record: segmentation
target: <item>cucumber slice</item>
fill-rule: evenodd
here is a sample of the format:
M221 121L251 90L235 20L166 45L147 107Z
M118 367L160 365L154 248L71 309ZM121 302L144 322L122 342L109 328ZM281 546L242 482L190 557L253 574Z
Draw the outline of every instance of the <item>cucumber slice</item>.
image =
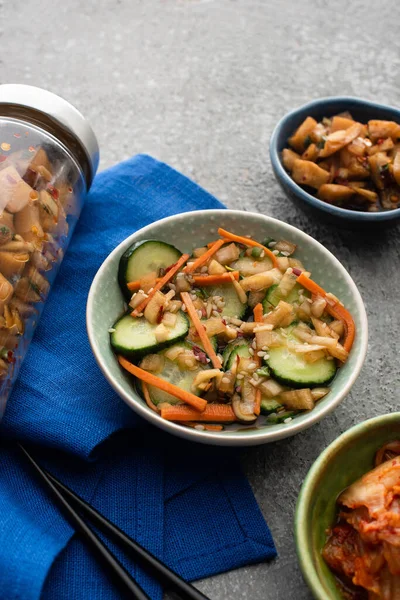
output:
M263 309L265 313L270 311L278 305L279 301L283 300L288 303L292 304L295 303L299 303L299 294L302 290L305 297L310 297L310 293L297 283L296 284L289 294L283 298L279 292L278 284L271 286L268 290L265 298L263 302Z
M278 402L277 400L273 399L262 399L261 401L260 410L261 414L268 415L272 413L274 413L283 408L283 405Z
M144 317L140 318L134 318L127 314L120 318L113 326L114 331L110 335L111 345L115 351L131 359L136 359L148 353L156 353L160 350L169 346L180 340L185 338L189 330L189 322L185 314L181 310L177 314L177 321L175 327L170 330L169 338L165 341L161 343L157 341L154 333L157 326L149 323Z
M262 259L257 259L253 257L245 256L230 264L230 267L235 270L238 270L241 276L245 277L253 275L272 269L273 266L270 258L266 257Z
M133 294L127 289L127 283L138 280L150 273L169 266L177 262L182 253L173 246L167 243L155 240L147 240L135 244L128 249L122 256L119 263L118 280L121 290L125 297L129 300Z
M268 353L269 359L264 359L271 372L271 376L282 384L287 385L293 388L315 387L327 385L334 377L337 369L335 360L330 360L325 357L320 359L313 363L307 362L301 355L291 351L285 346L270 349ZM288 335L290 338L290 329L286 329Z
M250 358L249 345L245 340L241 339L227 345L223 353L223 369L228 370L232 367L237 356L246 358Z
M242 304L238 297L237 293L231 282L223 285L212 287L208 287L207 290L209 296L222 296L225 302L225 306L221 314L231 317L241 318L245 315L247 308L247 304Z
M182 370L177 363L164 357L164 367L162 372L157 374L157 376L182 389L198 396L201 396L201 391L192 388L192 385L195 378L199 371L211 368L207 365L201 365L195 370ZM163 402L167 402L171 404L181 404L180 400L164 391L151 385L148 385L148 390L151 398L155 405Z

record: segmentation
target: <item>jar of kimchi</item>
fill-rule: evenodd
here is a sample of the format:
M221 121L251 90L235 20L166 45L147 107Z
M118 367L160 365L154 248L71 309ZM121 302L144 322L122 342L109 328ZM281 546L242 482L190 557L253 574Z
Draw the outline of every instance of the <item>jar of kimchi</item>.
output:
M60 97L39 88L23 85L0 85L0 420L49 292L62 260L98 166L99 150L95 134L86 120L74 107Z

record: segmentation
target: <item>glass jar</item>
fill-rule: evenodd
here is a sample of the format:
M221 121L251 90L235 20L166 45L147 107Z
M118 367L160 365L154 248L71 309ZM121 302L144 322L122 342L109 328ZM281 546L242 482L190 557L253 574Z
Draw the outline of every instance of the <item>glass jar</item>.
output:
M97 168L99 159L99 148L94 132L81 114L65 100L49 92L29 85L0 85L0 420L43 308L69 242Z

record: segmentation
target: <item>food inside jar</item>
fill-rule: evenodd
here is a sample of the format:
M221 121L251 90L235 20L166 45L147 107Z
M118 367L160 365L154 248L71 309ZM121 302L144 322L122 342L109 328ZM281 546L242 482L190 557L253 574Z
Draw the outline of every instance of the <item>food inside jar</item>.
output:
M0 400L4 400L7 396L31 338L40 313L61 260L79 213L83 180L79 168L66 149L51 136L28 123L0 116L0 391Z

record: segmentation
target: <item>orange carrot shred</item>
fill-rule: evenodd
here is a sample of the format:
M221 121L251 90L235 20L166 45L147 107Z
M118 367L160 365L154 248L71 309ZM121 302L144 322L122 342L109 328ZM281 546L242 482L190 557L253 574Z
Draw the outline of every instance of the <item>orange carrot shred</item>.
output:
M146 403L150 409L151 408L154 411L158 413L159 412L156 406L151 399L147 384L143 381L142 382L142 387L143 393Z
M186 306L187 311L198 334L202 343L204 350L210 359L215 369L221 369L222 365L221 361L217 356L214 350L208 337L205 329L200 320L192 300L190 294L186 292L182 292L181 295L182 301Z
M122 367L130 373L135 376L143 382L154 386L170 394L194 408L198 411L203 411L207 405L207 401L194 395L190 392L184 390L158 377L133 364L121 355L118 355L118 360Z
M303 273L297 277L297 282L313 294L321 296L327 301L327 306L326 310L336 319L340 320L344 323L345 329L345 338L343 344L343 346L348 353L351 350L355 336L355 326L354 321L348 310L337 301L330 297L324 289Z
M127 283L127 287L130 291L134 292L139 290L142 286L142 284L141 280L138 280L134 281ZM157 284L160 280L161 282L161 278L156 278L156 282Z
M237 282L239 279L239 271L234 271L215 275L194 275L193 278L195 285L202 287L204 286L215 285L226 283L231 281L231 277L232 275Z
M254 320L256 322L262 322L263 318L263 307L261 303L259 303L253 308Z
M217 422L215 423L232 422L237 421L237 418L230 404L222 404L212 403L208 404L203 412L199 413L189 407L181 405L171 405L164 403L160 406L161 412L161 417L167 420L176 421Z
M277 267L277 260L275 255L270 249L255 241L250 238L245 237L233 234L219 227L218 233L226 242L227 240L245 245L251 247L258 247L264 250L265 254L270 258L272 262L274 267Z
M177 262L156 284L148 295L143 301L131 314L131 316L135 317L142 313L153 296L168 283L179 270L186 262L190 256L187 254L183 254Z
M217 240L206 252L195 260L192 264L185 267L184 272L189 273L195 272L198 268L205 264L222 246L226 242L223 240Z
M127 287L128 289L133 292L137 291L140 289L141 285L139 280L138 280L127 283Z

